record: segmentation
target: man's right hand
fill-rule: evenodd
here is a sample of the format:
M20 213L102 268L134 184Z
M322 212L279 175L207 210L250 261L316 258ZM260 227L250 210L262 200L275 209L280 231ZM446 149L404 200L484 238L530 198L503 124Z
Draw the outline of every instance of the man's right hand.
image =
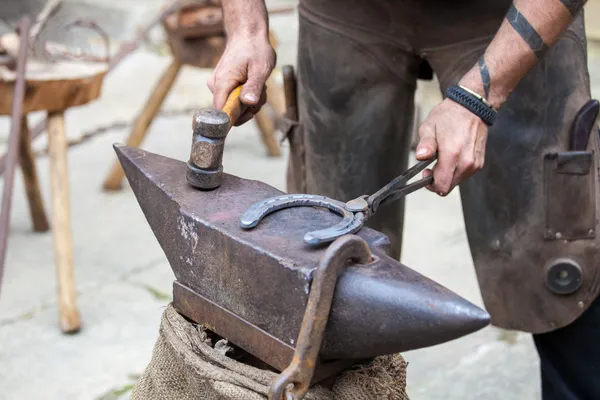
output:
M266 90L265 83L272 71L276 63L276 54L269 41L267 16L263 0L249 1L230 0L223 2L225 27L228 40L226 48L220 60L208 81L208 86L213 94L213 108L222 109L230 93L239 85L243 84L240 97L241 102L247 106L246 110L235 123L237 127L251 119L260 109L266 101ZM249 3L256 3L251 8Z

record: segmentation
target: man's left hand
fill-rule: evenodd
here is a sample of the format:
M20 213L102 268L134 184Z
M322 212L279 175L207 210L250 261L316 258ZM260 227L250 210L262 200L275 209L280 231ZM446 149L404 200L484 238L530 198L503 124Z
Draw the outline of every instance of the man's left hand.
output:
M430 158L437 152L437 162L433 169L428 169L423 172L425 177L433 173L434 183L427 188L437 193L441 196L445 196L452 191L455 186L472 175L483 167L488 130L488 126L478 117L462 106L449 99L446 99L434 108L419 128L420 141L416 149L416 159L421 160L426 160Z

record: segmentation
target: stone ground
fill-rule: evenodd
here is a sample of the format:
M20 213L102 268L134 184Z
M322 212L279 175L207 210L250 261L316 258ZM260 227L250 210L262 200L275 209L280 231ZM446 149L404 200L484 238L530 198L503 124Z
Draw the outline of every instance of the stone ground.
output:
M133 384L149 360L163 309L169 301L173 275L129 188L108 195L99 189L109 166L115 159L111 144L123 140L129 129L116 127L70 149L69 155L73 235L78 299L84 327L78 335L61 335L57 323L56 287L51 233L32 234L20 171L17 176L14 194L8 254L0 304L0 399L105 399L126 398ZM443 345L407 353L409 394L416 400L443 399L539 399L538 359L529 335L489 327L477 333ZM406 235L403 262L477 304L482 305L467 245L458 191L443 199L422 190L407 199ZM101 99L92 104L69 111L67 115L68 136L72 139L119 121L130 122L142 105L152 86L169 62L158 28L150 42L120 65L106 80ZM185 68L164 105L165 113L157 118L143 147L147 150L183 160L189 156L191 114L185 109L209 105L211 97L205 83L210 71ZM227 141L224 163L228 172L242 177L262 180L283 190L286 153L282 158L267 158L255 126L250 123L233 131ZM137 26L160 7L161 1L67 1L67 5L56 20L66 21L77 15L92 15L109 32L116 42L132 37ZM272 16L272 27L280 37L279 65L294 62L296 38L295 14ZM38 161L44 199L49 210L48 161L43 152L47 141L42 137L34 146L41 152ZM600 53L596 44L590 43L590 64L596 97L600 92ZM434 85L424 85L418 94L426 111L440 98ZM40 2L11 0L14 7L2 7L8 12L26 5L38 7ZM9 124L3 117L0 129L4 146ZM54 24L48 32L61 35ZM295 3L291 1L278 0L268 4ZM33 123L40 115L31 115Z

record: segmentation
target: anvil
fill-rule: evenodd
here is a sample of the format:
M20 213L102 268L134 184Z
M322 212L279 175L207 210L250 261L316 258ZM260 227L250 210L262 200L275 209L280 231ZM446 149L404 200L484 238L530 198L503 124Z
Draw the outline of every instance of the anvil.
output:
M314 272L326 248L309 247L301 240L305 232L332 226L340 217L323 209L308 207L286 209L268 216L253 231L240 228L239 218L252 204L282 192L264 183L225 174L221 186L214 190L201 192L186 183L186 163L131 147L115 145L115 150L142 210L168 260L177 280L174 284L174 306L185 316L207 327L280 371L290 363L307 304ZM368 244L373 257L369 263L349 265L343 270L337 282L319 356L321 360L359 360L431 346L453 340L476 331L488 325L490 319L488 313L448 289L389 257L389 239L383 233L364 227L356 234Z

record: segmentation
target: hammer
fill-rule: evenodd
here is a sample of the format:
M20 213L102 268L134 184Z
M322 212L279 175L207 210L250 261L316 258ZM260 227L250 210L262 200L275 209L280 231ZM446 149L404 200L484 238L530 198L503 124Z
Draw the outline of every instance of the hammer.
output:
M231 92L222 110L211 108L206 108L199 110L194 113L192 126L193 136L190 159L187 164L186 179L191 186L203 190L212 190L217 188L221 185L223 172L222 159L226 136L235 122L242 114L244 107L239 98L242 87L241 84Z

